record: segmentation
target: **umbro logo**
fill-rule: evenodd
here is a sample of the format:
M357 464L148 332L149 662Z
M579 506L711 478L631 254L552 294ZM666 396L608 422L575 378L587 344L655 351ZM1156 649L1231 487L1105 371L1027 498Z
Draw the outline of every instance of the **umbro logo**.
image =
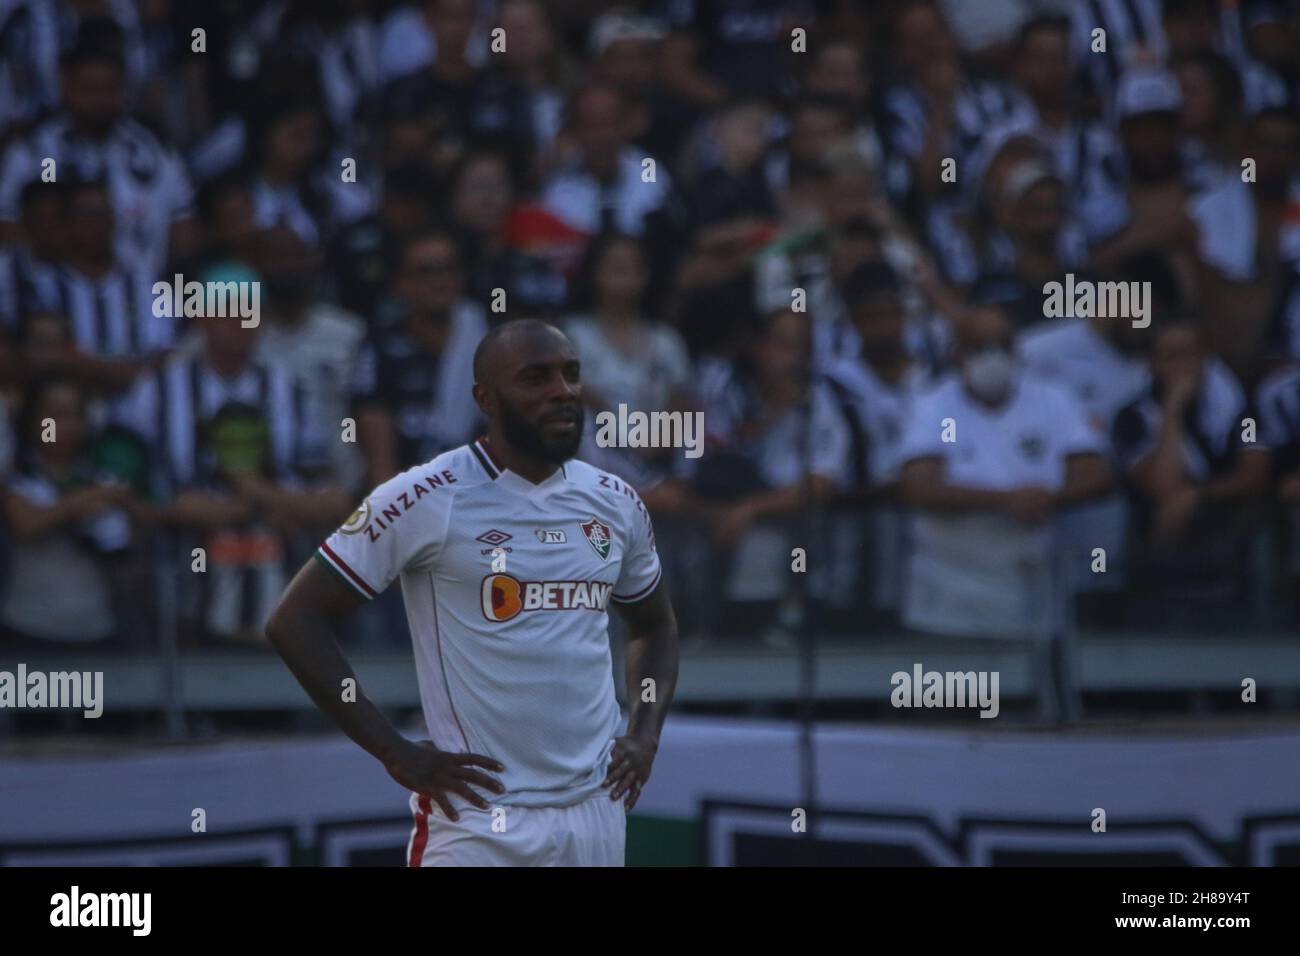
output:
M512 538L512 535L493 529L476 537L477 541L493 546L497 546Z

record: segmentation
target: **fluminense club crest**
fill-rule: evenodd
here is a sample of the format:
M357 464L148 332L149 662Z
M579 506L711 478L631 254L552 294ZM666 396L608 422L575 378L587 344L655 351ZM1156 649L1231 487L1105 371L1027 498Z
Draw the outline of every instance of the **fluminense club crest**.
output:
M598 555L604 560L609 557L612 540L610 528L593 516L589 521L580 523L580 527L584 535Z

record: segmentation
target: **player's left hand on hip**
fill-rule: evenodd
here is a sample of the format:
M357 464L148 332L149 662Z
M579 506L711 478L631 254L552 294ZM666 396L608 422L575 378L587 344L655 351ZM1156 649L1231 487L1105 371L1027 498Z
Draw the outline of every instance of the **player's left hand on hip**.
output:
M657 742L636 737L623 736L615 738L610 767L601 787L611 787L610 799L615 801L626 795L625 806L629 811L635 806L644 784L648 781L657 747Z

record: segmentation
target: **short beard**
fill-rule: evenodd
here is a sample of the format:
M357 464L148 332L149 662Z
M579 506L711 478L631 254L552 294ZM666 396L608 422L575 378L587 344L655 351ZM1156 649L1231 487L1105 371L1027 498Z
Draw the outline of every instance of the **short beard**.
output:
M502 399L499 403L501 425L503 436L514 449L533 459L559 465L574 457L581 443L585 418L585 410L581 404L577 405L577 426L571 438L548 440L542 432L540 427L529 422L515 411L507 402Z

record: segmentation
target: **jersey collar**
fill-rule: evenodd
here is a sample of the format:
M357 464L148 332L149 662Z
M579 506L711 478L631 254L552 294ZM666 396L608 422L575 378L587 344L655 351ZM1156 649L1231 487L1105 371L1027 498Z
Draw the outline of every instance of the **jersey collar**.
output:
M501 481L526 493L530 493L544 489L549 489L555 484L568 481L567 463L562 464L557 472L539 484L535 484L504 467L493 454L486 436L482 436L470 444L470 449L489 478L494 481Z

